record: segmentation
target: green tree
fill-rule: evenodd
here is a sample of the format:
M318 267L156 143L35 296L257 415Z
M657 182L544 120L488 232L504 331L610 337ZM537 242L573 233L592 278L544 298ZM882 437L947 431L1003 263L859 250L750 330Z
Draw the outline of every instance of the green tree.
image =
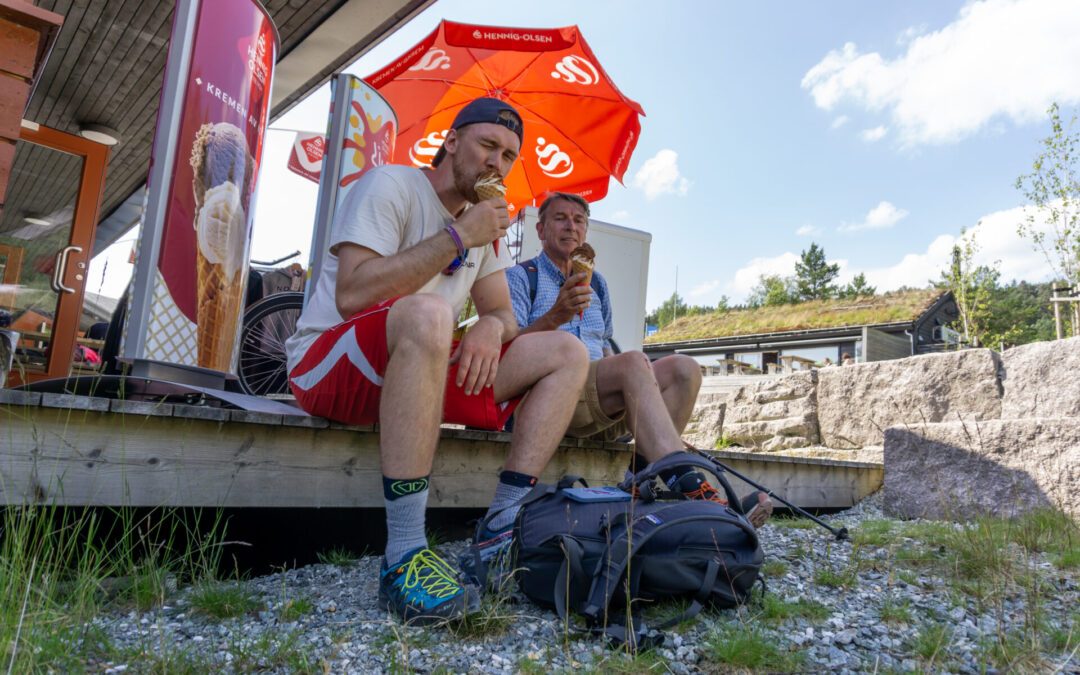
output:
M1036 208L1018 227L1019 234L1031 239L1037 250L1042 251L1057 278L1074 287L1080 282L1080 170L1080 133L1076 129L1078 116L1075 110L1067 125L1061 119L1058 104L1054 102L1048 110L1052 131L1051 135L1041 141L1044 150L1035 158L1032 173L1019 176L1015 185ZM1045 232L1039 225L1046 222Z
M761 274L758 283L751 290L746 303L749 308L758 308L764 306L773 306L793 303L798 301L794 277L785 277L775 274L771 275Z
M838 297L845 298L851 298L861 296L872 296L876 294L876 288L868 284L864 273L859 273L848 284L837 291Z
M647 316L645 320L647 324L657 326L662 328L672 323L675 317L680 316L685 316L687 313L687 306L681 297L674 293L671 298L662 303L660 307L654 310Z
M1010 285L1000 286L992 291L988 304L993 309L987 324L986 332L980 343L997 350L1002 345L1009 346L1055 339L1055 331L1052 311L1050 307L1051 283L1034 284L1024 281L1013 281Z
M992 265L974 265L974 258L980 247L973 235L965 236L966 230L962 228L960 240L953 248L952 261L948 268L942 272L942 279L938 285L952 291L959 312L958 323L965 342L973 346L980 346L987 335L991 318L991 298L996 289L999 273L996 262Z
M832 281L839 275L839 264L828 264L823 249L812 243L810 248L802 252L800 260L795 264L795 286L797 297L802 300L825 299L832 297L836 294L836 287L832 285Z
M724 295L716 308L706 305L687 305L680 296L674 295L645 317L646 324L663 327L673 322L673 320L684 316L695 316L716 311L728 311L728 298Z

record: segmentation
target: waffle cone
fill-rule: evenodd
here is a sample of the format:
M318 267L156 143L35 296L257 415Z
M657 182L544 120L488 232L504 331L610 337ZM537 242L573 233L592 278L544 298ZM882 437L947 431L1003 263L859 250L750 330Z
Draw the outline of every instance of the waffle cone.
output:
M198 343L197 360L198 366L225 372L230 370L239 319L243 307L244 275L238 273L231 281L225 273L223 266L210 261L199 251L197 255L197 281L198 285L197 338Z
M572 260L573 273L576 274L583 273L587 273L587 277L580 285L589 285L591 281L594 265L587 262L576 260Z
M498 187L490 185L485 185L474 188L481 202L482 201L496 198L500 198L504 197L505 189L501 191Z

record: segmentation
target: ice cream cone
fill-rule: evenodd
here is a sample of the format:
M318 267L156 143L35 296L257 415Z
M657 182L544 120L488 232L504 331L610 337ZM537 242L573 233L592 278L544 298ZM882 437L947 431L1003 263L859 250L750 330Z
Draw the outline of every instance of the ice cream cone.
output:
M243 264L246 245L246 220L237 187L229 181L208 190L204 196L205 202L196 215L197 251L197 365L221 371L230 370L238 323L242 312L246 277Z
M477 194L481 201L483 201L500 197L504 197L505 193L505 187L504 185L500 191L499 186L491 185L478 185L475 189Z
M586 279L577 285L590 285L594 266L594 264L586 261L578 260L572 260L573 274L586 273L587 275Z
M505 197L506 187L502 182L502 179L496 171L492 170L487 170L478 177L474 189L480 201L485 201L491 199ZM498 256L498 248L499 240L497 239L492 242L494 251Z
M595 251L588 243L584 243L570 252L570 258L573 274L586 273L586 279L576 285L580 286L585 286L590 285L595 264ZM583 317L584 309L579 312L579 319Z
M197 366L225 372L229 371L239 318L242 310L244 291L243 275L237 274L231 279L222 265L211 262L199 251L197 267L199 304L197 319Z

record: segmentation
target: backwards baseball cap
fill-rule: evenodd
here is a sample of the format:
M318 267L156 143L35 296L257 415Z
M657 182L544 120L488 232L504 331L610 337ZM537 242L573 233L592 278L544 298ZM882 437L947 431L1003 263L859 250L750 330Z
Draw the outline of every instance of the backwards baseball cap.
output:
M479 123L491 123L503 126L511 130L517 135L519 142L523 142L523 123L520 116L514 108L507 103L498 99L485 97L475 99L468 104L457 114L450 129L459 129L470 124ZM445 154L444 148L440 147L432 161L431 166L438 166Z

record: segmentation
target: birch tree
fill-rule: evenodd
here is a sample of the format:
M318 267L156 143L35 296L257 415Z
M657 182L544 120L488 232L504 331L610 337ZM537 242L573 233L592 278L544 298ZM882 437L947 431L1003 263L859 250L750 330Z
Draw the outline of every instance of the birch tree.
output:
M1067 125L1062 119L1058 105L1054 102L1048 110L1052 131L1051 135L1041 141L1043 150L1035 159L1032 172L1018 177L1016 186L1035 207L1018 227L1019 235L1031 240L1036 248L1044 254L1056 278L1076 289L1080 270L1080 174L1080 132L1076 129L1078 116L1075 110Z

